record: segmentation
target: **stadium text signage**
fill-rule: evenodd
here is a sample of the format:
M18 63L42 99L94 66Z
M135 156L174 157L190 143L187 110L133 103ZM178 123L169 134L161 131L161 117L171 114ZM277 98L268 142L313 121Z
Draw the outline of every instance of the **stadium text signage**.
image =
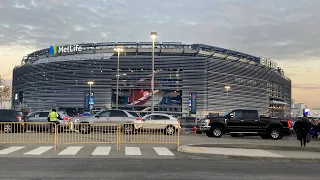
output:
M63 53L74 52L82 51L82 47L79 45L75 45L61 46L53 45L53 46L51 45L49 49L49 54Z
M278 67L277 63L269 59L264 58L260 58L260 64L261 64L268 67L276 69Z

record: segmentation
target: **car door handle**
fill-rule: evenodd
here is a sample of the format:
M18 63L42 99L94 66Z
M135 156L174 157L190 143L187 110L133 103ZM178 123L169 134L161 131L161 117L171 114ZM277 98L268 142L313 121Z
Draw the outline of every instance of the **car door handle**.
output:
M258 121L260 120L253 120L257 122Z
M242 122L245 120L240 120Z

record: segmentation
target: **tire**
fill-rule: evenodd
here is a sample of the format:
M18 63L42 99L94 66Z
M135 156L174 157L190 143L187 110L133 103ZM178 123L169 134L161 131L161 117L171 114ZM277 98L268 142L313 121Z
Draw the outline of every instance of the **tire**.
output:
M133 124L124 124L123 128L123 132L126 134L133 134L134 132L134 128L135 128Z
M5 133L12 133L13 132L13 128L11 124L3 124L2 129L4 132Z
M214 127L210 129L210 131L212 135L212 137L219 138L223 135L223 129L220 127Z
M83 134L90 134L91 130L90 124L86 123L81 123L79 126L79 131Z
M175 134L176 131L174 126L170 125L168 127L167 125L165 132L167 135L171 135Z
M268 139L270 137L267 135L261 135L261 138L264 139Z
M283 135L281 129L277 128L272 128L269 133L269 137L273 140L275 140L282 139Z

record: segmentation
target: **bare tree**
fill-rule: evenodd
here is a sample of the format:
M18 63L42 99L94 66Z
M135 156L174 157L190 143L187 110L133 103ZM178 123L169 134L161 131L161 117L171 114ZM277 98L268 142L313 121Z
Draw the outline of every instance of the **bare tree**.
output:
M2 103L6 101L10 101L11 99L11 87L6 85L5 86L5 82L1 77L0 75L0 96L1 110L2 108Z

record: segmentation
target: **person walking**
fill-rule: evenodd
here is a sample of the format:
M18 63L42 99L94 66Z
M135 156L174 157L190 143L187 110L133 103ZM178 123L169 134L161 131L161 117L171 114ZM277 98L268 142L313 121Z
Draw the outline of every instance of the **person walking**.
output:
M52 136L54 128L57 124L58 118L59 120L59 115L56 111L56 109L51 109L53 110L49 113L48 118L48 122L50 122L49 127L50 133Z
M303 117L294 124L294 128L297 134L297 139L300 140L301 147L304 146L305 148L307 141L308 135L310 134L311 124L308 119L306 114L303 114Z

